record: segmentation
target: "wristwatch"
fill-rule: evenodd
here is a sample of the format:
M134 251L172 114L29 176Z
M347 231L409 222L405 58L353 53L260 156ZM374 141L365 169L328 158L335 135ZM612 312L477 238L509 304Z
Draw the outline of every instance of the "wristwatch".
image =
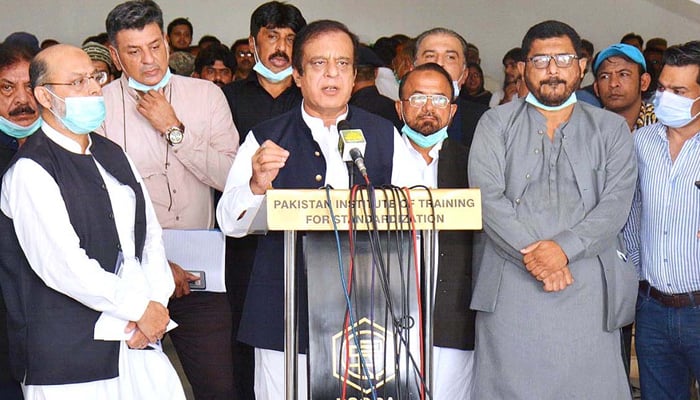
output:
M184 137L184 126L182 125L169 127L164 134L164 136L170 145L175 145L181 143Z

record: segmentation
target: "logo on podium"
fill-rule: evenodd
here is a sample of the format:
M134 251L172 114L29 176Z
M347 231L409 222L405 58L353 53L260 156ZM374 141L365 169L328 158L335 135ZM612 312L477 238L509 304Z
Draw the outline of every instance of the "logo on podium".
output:
M389 382L395 379L394 368L390 368L391 375L386 376L385 362L393 363L394 353L392 339L387 340L385 328L363 317L351 327L339 332L332 337L331 349L333 368L333 377L364 394L368 394Z

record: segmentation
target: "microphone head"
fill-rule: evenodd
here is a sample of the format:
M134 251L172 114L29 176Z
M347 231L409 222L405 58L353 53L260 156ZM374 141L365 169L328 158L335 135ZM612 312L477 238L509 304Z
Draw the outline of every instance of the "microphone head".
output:
M350 155L350 149L356 149L363 155L366 147L366 141L363 133L361 129L352 129L347 121L343 120L337 124L339 138L338 141L338 149L342 157L343 161L353 161L353 159Z
M349 151L349 153L353 161L358 158L362 158L363 156L362 152L357 148L351 148Z

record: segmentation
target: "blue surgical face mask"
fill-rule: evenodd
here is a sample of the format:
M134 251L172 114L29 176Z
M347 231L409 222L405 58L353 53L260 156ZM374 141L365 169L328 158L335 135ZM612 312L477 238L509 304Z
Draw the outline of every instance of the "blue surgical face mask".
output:
M540 108L547 111L558 111L563 109L577 102L577 98L575 93L572 93L568 99L560 105L556 106L548 106L541 103L532 93L528 93L525 99L526 102L531 104L536 107Z
M6 134L16 139L20 139L28 137L40 128L42 124L42 120L40 117L30 125L26 127L18 125L0 116L0 130Z
M448 137L447 126L444 127L430 135L424 135L421 133L416 131L406 124L405 123L401 130L408 138L422 148L430 148L438 143Z
M149 92L147 91L153 90L157 91L166 86L169 82L172 76L172 74L169 68L166 68L166 71L162 79L157 84L150 86L139 82L135 80L131 77L128 78L128 86L138 91L145 92Z
M700 99L700 97L693 99L688 98L672 93L667 90L662 91L657 91L653 101L654 108L654 112L657 118L662 124L672 128L680 128L689 124L700 115L700 113L695 115L691 115L693 104Z
M67 97L63 99L47 89L48 92L65 104L65 111L63 117L59 116L51 107L50 111L67 129L76 134L87 134L98 128L104 121L106 114L106 108L103 96L93 96Z
M257 46L253 38L254 51L254 55L256 62L253 68L253 70L267 80L273 83L277 83L282 81L288 77L292 75L293 69L291 65L285 69L276 73L272 71L261 62L257 50Z
M128 74L123 66L124 65L121 61L119 54L115 48L115 52L117 56L117 59L122 68L122 72L128 77L128 86L135 90L143 92L147 92L151 90L158 90L166 86L169 82L172 76L170 69L166 66L166 71L163 77L157 84L153 85L147 85L139 82L134 79ZM166 51L168 51L167 44L166 46Z

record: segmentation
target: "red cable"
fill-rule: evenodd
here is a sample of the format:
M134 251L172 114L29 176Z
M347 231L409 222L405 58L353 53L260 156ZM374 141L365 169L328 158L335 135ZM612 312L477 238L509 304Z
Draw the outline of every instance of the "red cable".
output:
M349 243L349 252L350 256L348 278L348 298L352 292L352 277L354 266L354 247L353 236L352 234L354 229L352 208L356 198L357 184L351 189L350 197L348 229ZM346 400L347 390L347 385L349 374L349 307L346 305L346 310L344 324L345 354L346 361L345 366L345 370L343 376L343 383L342 387L341 400Z
M413 243L414 261L414 269L416 277L417 302L419 318L419 343L421 343L420 350L420 356L421 364L420 362L421 376L425 377L424 365L423 358L424 360L423 330L423 322L422 307L420 299L421 299L421 293L419 275L419 270L417 248L417 234L415 226L415 222L410 195L410 190L405 187L403 189L407 197L407 206L410 220ZM424 384L421 384L421 399L425 400L425 388Z

